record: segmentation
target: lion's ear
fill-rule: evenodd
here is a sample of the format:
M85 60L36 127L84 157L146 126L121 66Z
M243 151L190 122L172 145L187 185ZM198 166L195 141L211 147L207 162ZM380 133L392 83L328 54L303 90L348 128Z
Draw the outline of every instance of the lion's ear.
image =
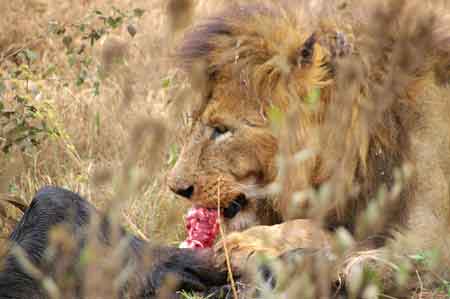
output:
M344 32L331 29L325 28L320 36L319 43L322 47L327 49L331 60L335 60L349 55L352 51L352 45L349 39Z
M313 33L303 44L296 53L296 62L298 66L303 67L311 64L314 56L315 46L318 42L322 47L327 48L329 53L330 57L329 63L333 65L336 59L344 57L352 53L352 47L350 42L343 32L337 31L328 31L323 34Z
M351 45L345 34L339 31L336 31L335 40L335 45L331 47L330 51L334 60L334 58L343 57L349 55L351 52Z
M320 40L318 42L323 48L327 49L328 53L326 63L329 69L330 74L334 75L336 71L337 61L341 58L351 55L352 51L352 44L346 34L340 31L332 30L325 30L321 36Z
M317 42L316 34L314 32L304 43L300 49L298 50L296 60L298 66L303 66L310 65L312 62L314 55L314 51L315 45Z

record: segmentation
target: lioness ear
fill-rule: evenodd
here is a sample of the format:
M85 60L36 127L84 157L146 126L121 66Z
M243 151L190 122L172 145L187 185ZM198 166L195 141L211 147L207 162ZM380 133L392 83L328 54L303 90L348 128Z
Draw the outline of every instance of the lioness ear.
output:
M314 48L317 41L316 35L314 32L304 43L297 53L297 61L296 61L298 66L303 66L311 64L314 54Z

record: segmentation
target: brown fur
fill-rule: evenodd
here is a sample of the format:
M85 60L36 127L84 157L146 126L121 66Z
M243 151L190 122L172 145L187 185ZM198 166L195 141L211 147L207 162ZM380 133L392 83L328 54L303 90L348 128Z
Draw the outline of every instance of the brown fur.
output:
M333 230L340 226L346 227L359 240L381 238L382 242L372 242L375 247L385 244L384 240L389 236L389 244L407 244L410 250L424 250L438 239L443 228L447 236L450 204L448 189L449 142L448 127L450 120L445 90L436 83L434 70L450 51L449 16L434 12L423 4L400 1L387 1L371 11L354 9L352 13L331 10L322 14L311 14L307 9L284 9L284 5L258 4L231 7L227 12L196 25L186 36L180 50L181 62L188 71L201 67L208 80L201 91L205 102L198 108L194 126L177 164L167 180L173 190L194 186L192 203L215 208L218 196L222 206L227 206L240 194L246 194L250 204L234 218L225 222L230 230L241 230L257 224L276 224L279 215L287 227L296 224L289 219L310 218L322 221L325 228ZM388 193L387 200L377 202L383 212L383 223L363 228L361 214L381 189L394 190L400 182L403 187L399 193ZM239 243L231 257L248 254L252 246L246 246L246 239L254 235L249 231L230 236L229 243ZM316 198L305 191L326 185L333 191L328 202L318 204ZM307 148L315 154L301 163L294 161L299 152ZM278 186L282 192L258 192L254 197L248 189L263 191ZM396 171L405 165L412 166L413 175ZM320 89L318 101L311 104L308 99ZM277 152L285 160L281 165L277 163ZM274 113L283 115L282 120L274 121ZM293 243L289 248L302 247L302 242ZM227 132L215 136L215 128ZM283 240L276 233L274 239Z

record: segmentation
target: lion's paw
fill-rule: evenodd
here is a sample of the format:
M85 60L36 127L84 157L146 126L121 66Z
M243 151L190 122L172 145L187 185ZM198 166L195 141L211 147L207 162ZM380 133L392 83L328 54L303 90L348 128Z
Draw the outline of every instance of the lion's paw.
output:
M275 258L291 250L302 248L323 248L327 247L328 241L327 235L316 226L313 222L306 220L293 220L281 224L268 226L255 226L243 232L235 232L230 234L220 241L215 246L216 260L219 266L226 266L226 255L228 254L230 261L233 272L239 272L246 268L251 256L265 256L269 258Z
M250 259L256 253L271 257L276 257L280 255L281 251L271 241L266 238L264 233L258 233L258 231L263 230L263 227L256 227L252 229L244 232L236 232L229 235L224 239L219 241L215 246L216 263L217 263L219 267L227 267L227 254L229 259L231 268L232 268L233 272L238 273L242 272L247 266Z

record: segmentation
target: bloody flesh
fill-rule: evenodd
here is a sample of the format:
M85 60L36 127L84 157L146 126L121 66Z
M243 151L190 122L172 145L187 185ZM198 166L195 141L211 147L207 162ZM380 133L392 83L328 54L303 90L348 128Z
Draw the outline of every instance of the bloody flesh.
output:
M185 218L186 225L187 237L185 241L180 244L180 248L207 248L212 247L219 231L218 214L217 209L211 209L200 207L192 207L188 212Z

